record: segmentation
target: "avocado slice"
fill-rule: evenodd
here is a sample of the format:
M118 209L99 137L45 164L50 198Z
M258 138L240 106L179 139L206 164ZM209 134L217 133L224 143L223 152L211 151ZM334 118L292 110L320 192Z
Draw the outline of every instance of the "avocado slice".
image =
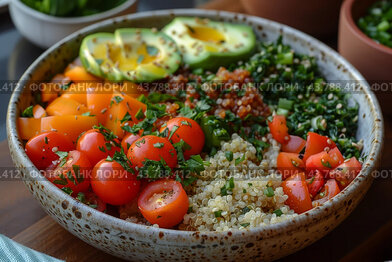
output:
M170 23L161 30L175 40L183 56L184 62L194 69L199 68L212 70L216 69L220 66L225 66L242 59L249 57L255 49L256 45L256 37L251 27L244 25L211 21L207 19L202 19L194 17L177 17Z
M89 72L95 75L114 81L120 81L127 80L135 82L149 82L164 78L176 71L181 63L181 56L174 41L164 34L153 29L135 28L125 28L116 30L114 34L106 33L99 33L87 36L82 43L80 51L80 56L82 63Z

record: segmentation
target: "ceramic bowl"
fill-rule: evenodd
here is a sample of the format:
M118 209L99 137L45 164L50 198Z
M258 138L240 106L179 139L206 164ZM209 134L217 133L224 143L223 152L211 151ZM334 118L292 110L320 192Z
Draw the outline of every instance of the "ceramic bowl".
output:
M19 32L31 42L43 48L48 48L66 36L80 29L94 23L113 17L134 13L137 8L137 0L129 0L114 8L97 14L81 17L57 17L48 15L35 10L26 5L19 0L12 0L9 4L9 9L12 20Z
M368 81L381 83L384 82L392 82L392 48L380 44L370 38L364 33L359 28L356 24L359 18L365 15L368 9L376 0L346 0L342 6L340 16L338 46L339 52L363 74Z
M326 1L322 0L273 0L241 0L242 3L247 13L269 19L285 24L317 37L326 37L336 35L338 30L339 10L343 0L330 0Z
M23 76L10 101L7 118L7 131L10 150L15 165L22 173L25 184L49 215L70 232L86 242L106 252L125 259L137 261L237 261L277 259L299 250L319 239L332 230L350 214L360 201L372 183L373 178L371 174L379 160L383 139L383 121L378 102L361 75L345 60L338 54L317 40L289 27L257 17L225 12L190 9L178 9L140 13L105 21L76 32L49 49L33 63ZM247 230L234 230L222 233L214 232L182 231L156 228L149 226L131 223L97 211L72 198L42 177L24 152L23 145L17 133L16 118L19 114L32 100L34 91L26 87L35 80L48 80L55 74L62 71L78 54L78 50L83 37L94 32L111 32L120 27L162 27L171 21L175 16L195 16L236 23L244 23L252 26L261 41L275 40L282 34L285 42L298 52L315 56L322 72L327 79L334 80L338 79L350 81L357 84L357 89L352 98L360 104L357 137L364 140L364 153L368 155L361 171L352 184L331 200L320 206L285 222Z

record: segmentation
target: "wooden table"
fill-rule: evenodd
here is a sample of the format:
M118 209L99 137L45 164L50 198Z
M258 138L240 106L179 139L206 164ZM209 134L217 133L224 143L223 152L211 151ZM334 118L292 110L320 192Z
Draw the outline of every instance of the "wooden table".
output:
M389 248L392 243L392 209L388 207L392 201L392 179L376 179L368 194L356 210L339 226L332 232L321 240L299 252L288 257L283 260L315 259L322 261L341 260L346 261L370 259L383 259L392 258ZM90 246L72 235L61 227L42 210L39 204L26 189L21 181L0 181L0 232L22 244L44 253L70 262L75 261L121 261ZM386 137L384 145L384 152L381 167L392 171L392 164L389 157L392 153L392 114L384 114L386 129ZM218 0L206 5L206 8L232 11L245 12L237 0ZM1 172L13 166L6 141L0 143L0 166ZM386 103L384 109L388 109Z

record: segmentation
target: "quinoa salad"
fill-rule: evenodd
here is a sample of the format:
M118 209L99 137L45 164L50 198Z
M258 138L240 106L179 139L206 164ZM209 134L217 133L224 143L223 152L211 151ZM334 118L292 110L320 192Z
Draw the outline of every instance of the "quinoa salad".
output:
M148 28L121 28L112 33L97 33L85 37L81 45L79 56L60 73L41 85L33 103L22 111L17 121L19 136L24 142L26 154L43 175L61 190L83 203L102 212L135 223L180 230L211 231L246 230L288 220L328 201L350 185L361 170L363 159L362 150L363 142L355 139L359 107L350 96L326 81L319 71L315 58L297 53L280 38L273 42L263 42L257 39L251 27L190 17L177 17L162 29Z

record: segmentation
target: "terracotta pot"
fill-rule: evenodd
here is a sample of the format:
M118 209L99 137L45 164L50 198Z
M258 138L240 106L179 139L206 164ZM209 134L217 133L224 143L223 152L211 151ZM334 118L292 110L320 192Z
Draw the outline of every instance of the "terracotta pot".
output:
M346 0L342 6L340 15L338 49L340 53L362 73L369 82L377 82L379 83L387 81L392 82L392 48L379 44L370 38L357 27L356 23L361 16L365 15L368 9L376 0Z
M361 82L362 76L345 60L333 50L317 40L292 28L259 17L223 12L192 9L168 10L140 13L108 20L92 25L69 36L50 48L33 63L21 78L10 100L7 117L7 133L10 152L16 167L21 171L23 181L34 196L42 205L46 212L71 233L88 243L106 252L122 258L134 261L255 261L277 259L297 251L316 241L331 231L345 219L359 203L371 185L373 178L372 173L375 169L380 158L383 141L383 120L377 100L366 82ZM358 126L357 139L364 139L364 155L368 156L364 162L361 172L348 187L332 199L322 205L283 222L245 230L233 230L226 232L211 232L185 231L157 228L125 221L96 210L71 197L44 178L26 155L23 144L18 135L16 120L22 110L32 103L37 88L30 84L37 80L48 80L54 75L62 71L79 53L79 47L84 36L98 32L111 32L122 27L152 27L161 28L177 16L195 16L224 21L252 25L260 41L275 41L281 34L285 43L290 45L296 52L314 56L318 63L320 71L327 80L346 79L359 84L358 89L352 97L359 105Z
M325 37L335 35L338 30L339 9L343 0L241 0L242 3L247 13L269 19L288 25L312 35L318 37Z

